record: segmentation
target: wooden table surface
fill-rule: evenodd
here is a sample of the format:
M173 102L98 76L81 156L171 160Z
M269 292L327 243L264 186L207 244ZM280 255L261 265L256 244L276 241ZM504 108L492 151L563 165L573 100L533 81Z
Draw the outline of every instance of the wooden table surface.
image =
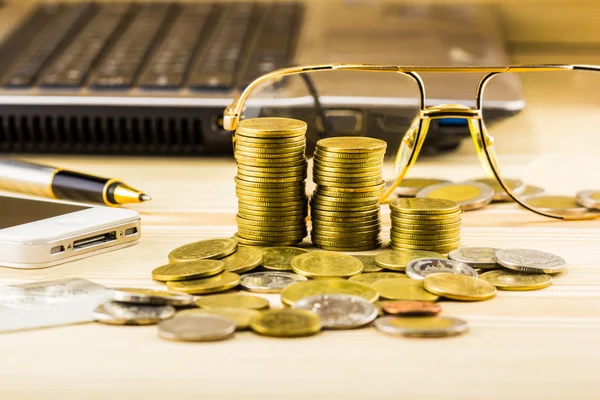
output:
M342 332L327 331L315 337L285 340L261 337L248 332L237 333L232 340L216 343L185 344L159 340L156 327L114 327L94 323L0 335L0 398L5 399L226 399L257 398L340 399L504 399L513 398L542 399L598 399L600 386L600 224L596 222L562 222L538 217L511 204L503 204L464 214L462 236L464 246L523 247L549 251L568 260L568 272L557 276L552 287L534 292L499 292L496 298L480 303L443 302L443 315L459 317L468 321L472 330L464 336L445 339L409 339L386 336L370 328ZM143 217L142 241L134 247L47 269L29 271L0 269L0 284L64 277L83 277L108 286L158 287L149 277L152 269L166 262L168 252L181 244L207 237L227 237L236 232L235 220L236 204L234 185L235 165L231 159L38 158L34 160L121 178L153 195L154 201L134 207ZM458 153L438 158L426 158L419 162L416 174L450 177L456 180L483 175L468 140ZM516 124L530 120L543 121L555 111L541 106L529 110L499 129L510 133ZM529 132L535 137L559 138L561 134L548 123ZM545 99L545 82L533 82L533 94ZM384 207L384 238L389 237L389 216ZM590 175L579 174L572 178L584 186ZM575 115L584 104L573 104L565 111ZM598 148L599 138L587 135L591 148ZM276 296L270 296L274 306L280 305Z

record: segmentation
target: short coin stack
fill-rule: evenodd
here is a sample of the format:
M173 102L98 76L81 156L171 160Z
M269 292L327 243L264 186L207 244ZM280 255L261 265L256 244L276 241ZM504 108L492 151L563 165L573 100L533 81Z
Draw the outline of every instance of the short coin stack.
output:
M390 246L394 249L423 250L432 251L445 254L459 247L460 241L461 213L459 205L455 201L440 199L418 198L405 198L396 200L390 203L391 215L391 239Z
M236 191L239 209L237 217L238 231L237 238L240 244L264 246L292 245L301 242L306 235L307 200L305 186L307 175L307 162L305 156L306 141L305 136L307 126L305 122L293 119L281 118L256 118L239 121L235 136L235 156L237 163Z
M386 145L384 140L362 137L335 137L321 140L317 142L314 158L313 180L317 186L311 200L312 242L321 249L344 251L358 251L374 249L381 245L380 231L381 227L379 199L384 189L384 182L382 178L382 168Z

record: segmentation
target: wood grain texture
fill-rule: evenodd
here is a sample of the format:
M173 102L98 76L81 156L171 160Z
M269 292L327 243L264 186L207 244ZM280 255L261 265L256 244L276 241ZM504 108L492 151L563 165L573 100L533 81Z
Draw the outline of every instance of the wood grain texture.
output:
M465 318L471 326L470 334L450 339L407 339L385 336L372 328L339 332L325 332L315 337L289 340L265 338L246 332L236 334L234 339L219 343L196 344L174 343L159 340L155 327L117 327L89 324L0 335L0 393L2 399L241 399L403 399L597 399L600 388L600 225L597 221L563 222L540 218L511 204L500 204L463 215L463 245L536 248L557 254L568 260L568 272L556 277L553 287L534 292L499 292L495 299L478 303L442 302L443 315ZM179 245L205 237L231 236L235 231L236 202L233 179L236 167L231 159L187 159L83 158L35 158L40 161L119 178L152 194L154 201L134 207L143 217L142 241L138 246L43 270L27 271L0 269L0 284L70 276L86 278L108 286L159 287L151 279L150 270L166 262L168 252ZM463 178L482 175L469 140L458 152L449 156L419 160L415 174ZM543 120L556 110L542 107L529 110L498 130L508 135L519 121ZM529 132L536 137L558 138L562 132L547 124ZM543 99L550 81L534 81L531 94ZM599 148L600 139L581 128L591 150ZM565 109L575 115L587 104L574 103ZM389 214L384 208L384 238L389 236ZM579 183L586 182L587 174L573 175ZM518 140L513 147L517 154L524 151ZM274 305L278 304L277 296L268 295ZM572 154L570 160L581 158L578 154Z

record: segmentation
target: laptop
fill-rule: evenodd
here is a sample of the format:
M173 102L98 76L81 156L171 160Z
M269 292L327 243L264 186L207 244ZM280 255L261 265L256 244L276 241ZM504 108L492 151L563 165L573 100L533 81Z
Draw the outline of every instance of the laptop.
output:
M113 154L192 156L232 154L231 133L221 129L222 111L241 90L262 73L293 65L339 62L363 62L405 65L505 65L508 59L497 23L485 7L405 4L392 1L353 0L251 2L189 1L173 3L149 2L32 2L8 0L0 4L0 153ZM335 128L335 134L366 135L386 139L391 149L396 147L415 114L415 103L407 100L408 80L398 80L396 86L388 85L381 74L350 73L314 74L314 82L329 126ZM312 142L333 132L321 132L315 121L314 101L299 78L289 78L253 99L247 116L292 116L309 122L308 140ZM447 80L434 77L427 83L428 96L435 102L473 104L477 77L462 75ZM432 125L424 151L453 150L469 132L461 121L438 121ZM505 118L519 111L522 105L519 84L509 82L494 103L495 107L486 120Z

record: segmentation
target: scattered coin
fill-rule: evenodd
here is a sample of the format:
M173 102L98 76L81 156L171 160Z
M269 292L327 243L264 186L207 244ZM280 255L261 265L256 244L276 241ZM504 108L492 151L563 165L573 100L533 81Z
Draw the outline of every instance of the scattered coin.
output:
M363 265L361 261L351 256L339 253L320 251L318 252L310 252L299 255L293 258L291 262L293 270L298 274L311 278L320 277L349 277L361 273L363 269Z
M398 271L404 271L408 263L416 259L425 258L444 258L444 256L438 253L421 250L390 250L378 254L375 259L377 265L386 269Z
M499 267L496 260L496 253L497 249L488 247L464 247L451 251L448 255L449 259L461 262L475 268L487 269Z
M222 292L236 287L240 282L240 275L230 272L223 272L223 273L209 278L184 281L171 281L167 282L167 286L169 289L185 293L194 294L204 294Z
M159 281L174 281L196 279L204 278L221 273L224 269L224 263L220 260L194 260L196 261L174 262L158 267L152 271L152 279Z
M332 329L351 329L366 325L374 320L378 314L378 309L365 299L361 297L350 295L330 294L314 296L302 299L294 303L293 309L304 309L314 312L320 316L323 328Z
M375 321L375 327L380 331L388 334L411 337L433 338L454 336L459 335L468 331L468 324L464 321L460 319L447 317L403 317L387 316L379 318Z
M542 188L537 186L531 185L525 185L525 189L524 189L523 193L520 194L519 198L537 194L545 193L545 189Z
M172 319L159 323L158 330L159 337L164 339L177 341L200 342L215 341L227 339L233 334L236 328L235 322L230 319L217 315L197 315L191 316L178 316Z
M259 310L269 308L269 301L261 297L239 294L218 294L216 295L204 296L197 299L195 304L199 307L209 309L227 307L252 309Z
M547 287L552 284L552 277L546 274L534 274L503 270L495 270L493 271L489 271L479 276L479 278L484 280L495 286L498 290L520 291L539 290Z
M308 336L318 333L322 328L320 316L308 310L294 309L280 309L266 311L261 313L252 319L250 326L254 331L262 335L277 337L291 337Z
M411 261L407 266L406 273L411 279L422 280L428 275L436 273L461 274L477 278L478 274L469 266L457 261L438 258L424 258Z
M253 309L225 307L224 308L198 309L192 309L180 311L176 314L175 318L184 317L191 317L211 315L217 315L234 321L237 330L244 330L248 329L252 318L256 317L261 312Z
M560 215L581 215L587 213L589 210L585 207L580 205L575 197L567 196L557 196L542 194L525 197L519 199L525 203L525 204L539 211Z
M379 294L381 298L392 300L404 300L419 301L434 302L438 300L438 296L426 291L423 287L422 281L410 279L399 279L394 278L379 280L372 284L372 286Z
M180 246L171 252L168 257L171 262L175 262L192 261L204 259L219 259L233 253L237 248L238 244L236 240L232 238L218 238L216 239L207 239Z
M237 273L244 273L252 270L261 264L263 259L263 253L258 249L250 247L238 247L236 252L220 260L224 263L224 270L227 271Z
M241 285L244 289L252 292L265 293L278 293L292 284L301 281L307 281L306 277L297 274L285 272L265 271L267 272L258 272L241 276Z
M113 290L113 295L112 299L116 301L134 304L160 305L183 306L187 306L193 304L193 297L186 294L146 289L130 288L119 288Z
M588 190L582 191L577 193L576 198L577 203L589 209L596 210L600 210L600 191L596 190Z
M463 211L474 210L483 207L491 202L495 191L490 187L482 183L469 181L469 182L432 185L423 189L417 193L416 198L438 198L452 200L458 203L460 207Z
M292 270L291 260L297 256L309 252L309 250L293 247L270 247L261 249L263 256L263 267L272 270L283 271Z
M435 303L420 301L382 301L381 304L382 308L387 314L403 316L435 316L441 312L441 306Z
M350 277L348 281L357 282L369 286L381 279L407 279L408 277L405 273L389 272L374 272L372 273L364 273Z
M482 183L492 188L494 192L493 197L493 201L511 201L512 199L500 184L496 178L479 178L474 180L474 181ZM516 197L522 195L526 188L526 186L521 179L517 179L503 178L502 181Z
M318 295L333 294L342 294L353 295L361 297L372 303L378 299L378 293L372 288L360 283L339 279L321 279L317 280L310 280L303 282L299 282L289 286L281 292L281 301L285 304L292 306L295 302L304 298Z
M471 276L457 274L439 273L427 275L423 281L423 285L426 290L434 294L455 300L468 301L479 301L491 299L496 293L496 287L492 285L488 282Z
M375 255L371 255L362 254L358 255L351 255L354 257L360 260L363 264L363 273L375 272L379 272L383 269L377 265L375 261Z
M394 193L401 197L415 197L419 190L432 185L445 183L449 183L451 182L443 179L431 178L404 178L398 187L394 191Z
M499 264L509 269L523 272L542 273L553 274L561 272L565 270L566 262L564 259L550 253L535 250L525 249L505 249L496 251L496 256Z
M115 325L152 325L169 318L175 315L175 309L171 306L157 306L133 304L112 301L100 305L93 311L93 316L96 321L106 324Z

